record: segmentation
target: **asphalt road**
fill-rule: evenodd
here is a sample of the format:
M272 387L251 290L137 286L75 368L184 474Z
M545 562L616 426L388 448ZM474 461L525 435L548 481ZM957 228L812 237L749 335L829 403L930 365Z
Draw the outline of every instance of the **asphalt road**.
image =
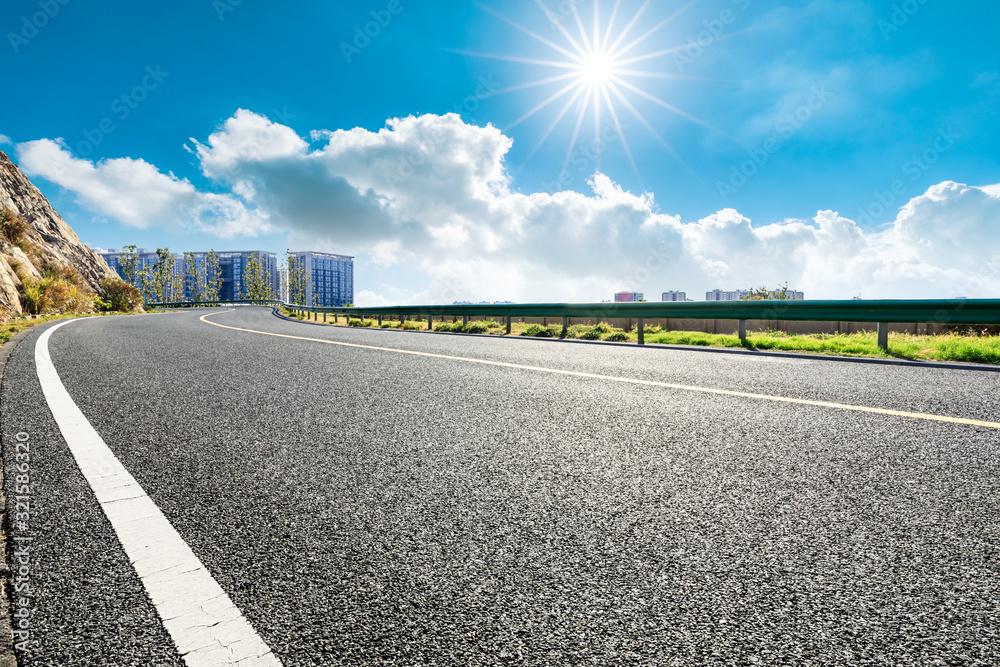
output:
M67 325L53 333L49 346L56 370L76 404L284 665L696 665L997 665L1000 655L1000 430L650 386L268 336L210 326L200 312L92 319ZM33 510L27 532L31 536L32 646L18 655L26 665L173 665L184 664L52 418L36 378L34 348L41 326L13 352L0 393L8 506L13 506L15 433L30 434ZM240 308L208 318L225 326L594 374L1000 422L1000 373L903 367L653 349L318 327L279 320L268 309Z

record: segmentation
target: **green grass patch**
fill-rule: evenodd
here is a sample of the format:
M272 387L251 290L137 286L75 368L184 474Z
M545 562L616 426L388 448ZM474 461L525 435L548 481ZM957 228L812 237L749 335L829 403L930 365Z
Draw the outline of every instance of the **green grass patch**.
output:
M1000 364L1000 336L983 336L952 334L933 336L915 336L911 334L890 334L888 353L878 348L876 332L849 334L811 334L795 335L782 332L768 332L749 335L746 346L742 345L737 336L675 331L648 336L645 342L653 344L686 345L735 348L742 347L754 350L790 352L840 356L906 359L910 360Z
M546 327L540 325L534 324L529 326L520 334L521 336L543 338L554 338L559 336L561 332L561 327L551 326Z

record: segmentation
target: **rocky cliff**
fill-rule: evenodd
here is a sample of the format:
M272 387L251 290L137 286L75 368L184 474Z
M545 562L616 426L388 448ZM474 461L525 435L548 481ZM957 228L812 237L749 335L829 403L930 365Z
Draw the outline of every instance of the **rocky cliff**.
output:
M40 268L47 265L72 266L89 289L98 294L102 293L100 282L103 278L117 275L103 259L83 244L73 230L51 206L48 200L4 153L0 150L0 210L8 209L27 222L26 240L34 249L30 259L18 245L0 236L0 310L10 315L18 315L23 312L18 290L22 282L16 272L32 279L41 279Z

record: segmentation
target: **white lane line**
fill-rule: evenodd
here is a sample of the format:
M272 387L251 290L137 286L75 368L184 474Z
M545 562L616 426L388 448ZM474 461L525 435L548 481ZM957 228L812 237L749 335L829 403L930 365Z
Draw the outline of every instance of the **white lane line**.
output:
M231 309L207 314L199 318L203 322L220 328L279 338L299 340L337 346L440 359L543 373L683 391L824 408L914 419L995 429L1000 429L1000 422L977 420L924 413L910 412L856 405L719 389L581 372L509 363L483 359L422 352L406 349L381 347L276 333L230 326L211 321L206 318L232 311Z
M35 355L37 374L46 400L63 436L141 580L165 626L187 665L194 667L241 666L280 667L280 662L181 537L97 433L67 392L51 360L48 343L53 331L78 320L67 320L45 331L36 342Z

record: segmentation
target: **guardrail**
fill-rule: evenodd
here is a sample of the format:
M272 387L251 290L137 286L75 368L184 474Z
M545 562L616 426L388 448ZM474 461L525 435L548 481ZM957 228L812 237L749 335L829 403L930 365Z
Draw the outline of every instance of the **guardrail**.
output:
M148 304L152 307L194 307L232 305L279 305L298 313L315 313L361 317L378 317L380 324L383 317L428 317L428 328L433 329L434 317L462 317L466 324L470 318L504 318L510 334L512 318L562 318L564 332L568 327L570 318L597 319L637 319L639 343L644 344L644 319L706 319L739 321L739 339L747 341L747 320L773 320L835 322L877 322L878 346L888 349L889 324L1000 325L1000 299L810 301L778 301L610 303L586 304L500 304L437 306L405 306L358 308L309 306L270 300L197 303Z

